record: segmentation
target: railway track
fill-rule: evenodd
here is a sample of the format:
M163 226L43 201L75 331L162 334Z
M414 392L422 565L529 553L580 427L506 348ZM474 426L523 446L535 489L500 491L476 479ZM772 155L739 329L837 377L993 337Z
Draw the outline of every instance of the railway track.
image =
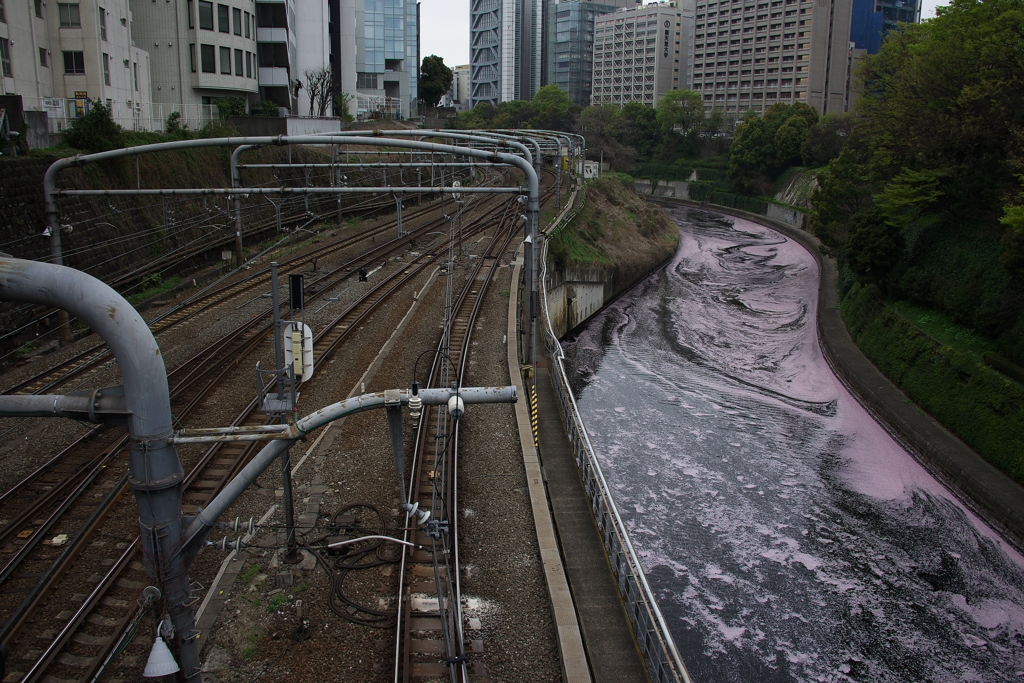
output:
M394 681L405 683L440 680L462 683L485 681L487 675L480 664L473 662L473 655L482 653L482 641L466 642L463 627L458 542L458 419L453 419L446 408L442 406L425 412L415 436L409 483L410 500L432 514L425 526L410 530L414 526L407 516L404 526L407 530L403 540L417 544L420 548L402 555L399 574L399 611L394 650ZM484 296L503 255L507 252L516 231L513 224L495 234L484 255L475 262L462 289L449 307L451 313L434 357L426 387L461 385L470 349L472 333Z
M154 335L158 335L185 321L255 289L268 287L270 278L270 270L268 266L240 281L224 283L189 299L149 323ZM45 369L5 390L5 394L40 394L45 393L111 360L105 344L101 341L97 341L72 357ZM369 239L373 241L395 230L396 222L389 222L369 232L347 237L309 253L291 258L281 263L281 267L292 270L299 269L347 250ZM382 253L399 244L405 244L423 233L403 237L395 237L371 248L368 253ZM434 202L427 206L418 208L403 217L406 222L415 221L437 210Z
M42 673L72 680L86 680L100 667L138 611L134 603L145 580L141 565L134 557L134 542L129 539L115 541L91 540L102 521L102 514L94 512L86 524L64 545L44 542L50 531L36 532L35 548L46 547L58 554L58 562L51 564L51 571L26 571L27 565L15 566L9 573L10 577L31 578L42 573L34 606L23 603L17 607L18 619L5 625L5 639L22 646L22 656L32 660L37 652L39 657L21 680L39 680ZM81 605L71 614L65 609L55 616L68 619L68 625L55 634L48 628L27 628L31 618L58 584L61 572L53 567L71 566L76 555L85 555L84 548L99 549L102 559L92 561L94 566L110 565L114 568L104 576L97 572L88 578L96 584L91 590L83 590L73 596L81 599ZM352 330L392 293L420 273L433 260L425 254L416 266L406 266L402 279L388 288L378 284L364 299L347 310L317 336L316 353L321 362L330 356ZM220 487L247 460L248 452L236 453L222 444L205 452L191 472L185 498L186 510L202 504L218 491ZM103 498L103 502L116 505L125 492L124 481L111 474L120 469L109 460L119 449L107 445L106 460L94 461L91 467L78 469L93 474L74 485L75 490L90 489L92 498ZM222 340L223 355L235 360L226 362L226 374L242 354L238 345L250 343L261 335L239 332L238 341ZM31 633L35 638L55 636L49 644L36 646L17 642L21 633ZM263 419L255 411L253 401L236 423ZM107 486L102 493L90 488L102 475ZM180 395L187 405L198 405L202 397L187 398L184 389ZM183 370L181 383L171 385L176 388L188 385L184 377L198 373ZM43 621L53 622L54 616L51 611ZM5 586L3 593L21 594ZM112 549L121 553L111 558ZM21 497L8 494L4 498ZM44 564L50 555L39 561Z

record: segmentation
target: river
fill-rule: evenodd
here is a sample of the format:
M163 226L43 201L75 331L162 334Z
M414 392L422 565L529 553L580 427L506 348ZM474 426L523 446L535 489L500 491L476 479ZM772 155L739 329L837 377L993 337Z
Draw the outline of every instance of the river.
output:
M573 388L603 470L666 620L694 682L864 681L887 682L1019 681L1024 678L1024 559L962 505L872 419L832 373L817 343L815 322L819 269L803 247L765 226L692 208L666 209L680 229L680 247L670 263L610 306L565 344Z

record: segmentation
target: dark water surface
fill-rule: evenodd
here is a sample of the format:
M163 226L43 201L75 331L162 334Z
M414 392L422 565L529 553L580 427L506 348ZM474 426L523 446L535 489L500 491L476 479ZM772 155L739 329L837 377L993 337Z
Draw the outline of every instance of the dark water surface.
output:
M848 394L822 359L815 332L818 269L812 257L797 244L760 225L694 209L669 210L681 231L680 249L665 271L655 274L599 316L565 346L581 410L620 511L692 677L701 682L850 681L894 682L1024 681L1024 560L970 513L882 430Z

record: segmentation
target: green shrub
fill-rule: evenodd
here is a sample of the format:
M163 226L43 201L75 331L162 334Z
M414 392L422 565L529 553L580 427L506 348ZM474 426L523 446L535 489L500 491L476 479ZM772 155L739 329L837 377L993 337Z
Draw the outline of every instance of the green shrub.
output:
M71 147L88 152L101 152L124 147L124 129L113 121L109 109L98 100L90 102L90 107L88 113L72 122L65 132L64 142Z
M871 286L855 285L841 302L841 311L852 336L863 351L914 403L933 416L992 464L1020 483L1024 483L1024 386L986 366L970 354L936 342L888 307L878 296L878 290Z
M275 102L268 100L263 100L257 102L250 107L250 112L252 116L258 116L279 117L279 105Z
M228 96L216 99L215 102L221 119L225 119L231 116L241 116L245 115L246 100L240 96Z

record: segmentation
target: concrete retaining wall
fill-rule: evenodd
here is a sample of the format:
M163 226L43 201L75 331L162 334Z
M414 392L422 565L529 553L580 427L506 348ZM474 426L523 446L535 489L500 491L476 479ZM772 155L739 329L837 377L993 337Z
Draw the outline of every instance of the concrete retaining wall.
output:
M689 182L640 179L635 181L635 188L637 193L661 198L690 201ZM806 213L789 207L768 203L766 217L772 220L778 221L789 226L806 229L808 225L808 217ZM712 204L717 211L723 208ZM742 211L743 214L760 215ZM729 211L741 211L729 208Z
M549 315L555 334L560 337L587 320L603 307L606 301L614 297L615 277L611 269L598 267L588 268L568 268L562 271L550 271L547 280L547 303Z

